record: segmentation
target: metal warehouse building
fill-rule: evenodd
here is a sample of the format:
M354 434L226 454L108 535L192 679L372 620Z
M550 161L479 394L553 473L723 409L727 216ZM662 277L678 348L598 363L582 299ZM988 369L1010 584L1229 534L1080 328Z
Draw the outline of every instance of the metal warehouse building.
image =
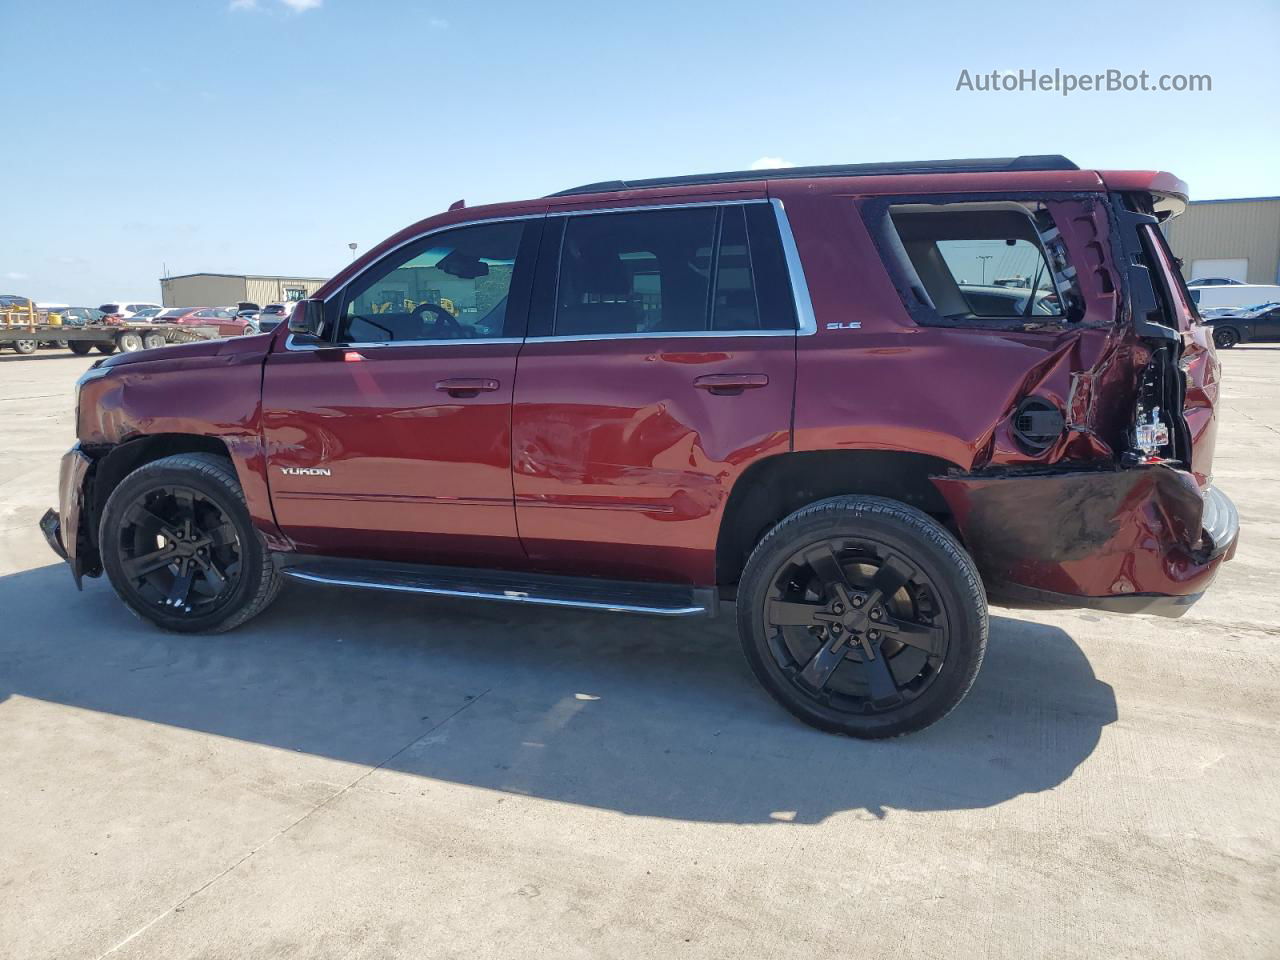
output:
M1174 253L1183 260L1183 275L1188 280L1210 277L1225 277L1249 283L1266 284L1280 283L1280 197L1191 201L1182 215L1174 218L1165 225L1166 236Z
M197 273L160 278L163 307L170 307L231 305L241 302L251 302L260 305L300 300L308 297L326 282L327 278Z

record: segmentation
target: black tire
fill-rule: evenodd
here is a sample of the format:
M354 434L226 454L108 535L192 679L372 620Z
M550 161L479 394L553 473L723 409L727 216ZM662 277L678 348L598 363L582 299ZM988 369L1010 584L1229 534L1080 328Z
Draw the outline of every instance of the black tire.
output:
M16 352L22 355L30 355L35 353L38 348L38 341L30 339L21 339L10 342Z
M218 633L231 630L260 613L277 597L282 579L252 523L232 464L223 457L201 453L174 455L146 464L129 474L110 495L101 519L99 543L103 566L118 595L135 614L167 630L186 633ZM203 542L203 555L193 552ZM165 564L166 556L179 558ZM177 556L184 549L189 556Z
M107 355L113 354L117 348L115 342L108 342L106 343L100 343L96 345L96 349L101 353Z
M1228 349L1232 348L1241 342L1241 336L1238 330L1232 327L1215 327L1213 333L1214 345L1220 349Z
M143 344L145 349L154 349L165 346L167 342L163 334L157 333L149 333L143 336Z
M81 356L87 355L93 350L93 344L89 342L76 340L78 341L70 341L68 345L70 350L75 354Z
M792 513L769 531L751 554L739 586L737 607L740 638L750 667L767 691L798 718L820 729L866 739L888 738L920 730L950 714L971 688L986 652L988 621L985 592L973 560L949 532L924 513L894 500L867 496L841 496L817 502Z
M143 338L140 334L132 331L126 331L117 335L116 340L116 345L120 351L126 353L140 351L144 346Z

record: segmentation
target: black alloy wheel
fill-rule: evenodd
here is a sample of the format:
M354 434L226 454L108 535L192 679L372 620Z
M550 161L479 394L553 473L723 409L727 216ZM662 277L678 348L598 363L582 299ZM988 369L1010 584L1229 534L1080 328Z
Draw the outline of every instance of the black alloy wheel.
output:
M241 574L243 548L234 525L218 504L189 486L159 485L135 496L125 510L117 544L119 565L140 601L176 615L206 616L216 612L233 594Z
M929 516L896 501L872 497L846 496L818 502L793 513L774 528L754 550L739 588L739 624L744 650L755 674L771 694L801 719L819 728L866 738L890 737L917 730L941 719L960 702L974 681L985 650L987 629L985 593L973 562L951 535Z
M202 453L173 455L141 466L119 484L108 499L100 525L99 545L104 567L116 592L136 614L164 628L181 632L219 632L233 628L266 608L279 590L280 577L250 519L233 465L225 458Z
M925 693L938 676L947 657L951 627L931 578L891 547L868 538L834 537L809 544L794 552L778 569L768 594L765 614L770 650L777 666L801 692L843 712L867 714L895 710Z
M1234 328L1228 327L1221 327L1214 330L1213 338L1216 346L1221 349L1229 349L1237 345L1240 341L1240 335Z

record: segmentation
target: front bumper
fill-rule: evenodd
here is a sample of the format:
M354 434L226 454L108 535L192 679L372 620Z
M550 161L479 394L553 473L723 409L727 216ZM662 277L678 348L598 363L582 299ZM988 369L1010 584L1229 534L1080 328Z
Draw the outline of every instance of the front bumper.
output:
M1182 616L1207 589L1222 563L1234 556L1239 533L1238 513L1228 497L1214 487L1202 493L1191 473L1161 463L1123 470L1049 470L935 477L934 483L947 500L967 548L977 564L993 600L1014 606L1091 608L1115 612Z
M77 588L82 588L82 577L85 572L85 553L91 542L90 531L83 529L84 508L86 493L86 480L94 463L77 445L63 456L60 467L59 488L59 510L48 510L38 523L53 552L68 563Z

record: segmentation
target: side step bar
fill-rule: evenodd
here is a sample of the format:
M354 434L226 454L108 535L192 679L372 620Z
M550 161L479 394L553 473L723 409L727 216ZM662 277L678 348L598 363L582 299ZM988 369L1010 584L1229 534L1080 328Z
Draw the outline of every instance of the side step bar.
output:
M365 562L278 554L282 574L298 581L408 593L490 600L667 617L715 617L720 606L716 588L641 582L612 581L593 578L520 573L509 571Z

